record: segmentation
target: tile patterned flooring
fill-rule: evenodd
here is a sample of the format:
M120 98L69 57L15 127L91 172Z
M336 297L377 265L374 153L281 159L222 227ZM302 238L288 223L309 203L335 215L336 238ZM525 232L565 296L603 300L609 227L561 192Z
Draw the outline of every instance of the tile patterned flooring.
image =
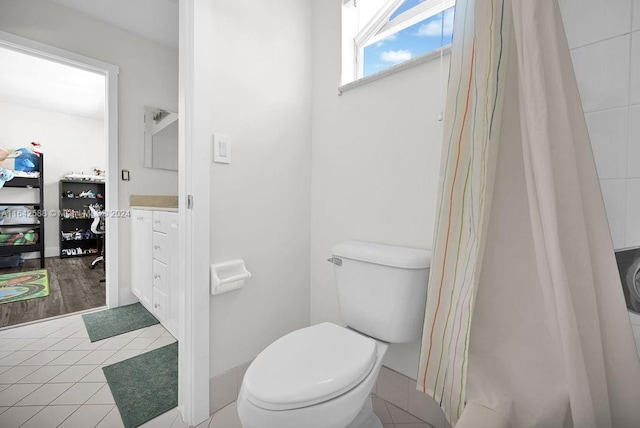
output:
M102 371L102 367L172 343L176 340L159 324L93 343L89 339L80 314L8 329L0 330L0 428L46 428L50 427L91 428L123 427L121 419ZM174 417L169 425L154 425L155 420L143 425L148 427L163 426L170 427L178 415L175 410L161 416Z
M78 314L18 327L0 330L0 428L122 428L123 424L102 371L102 367L172 343L176 340L159 324L93 343L89 341L81 316ZM431 426L378 397L373 395L373 407L383 424L384 428L431 428ZM241 428L236 409L236 403L231 403L196 428ZM176 408L144 424L143 428L186 428Z

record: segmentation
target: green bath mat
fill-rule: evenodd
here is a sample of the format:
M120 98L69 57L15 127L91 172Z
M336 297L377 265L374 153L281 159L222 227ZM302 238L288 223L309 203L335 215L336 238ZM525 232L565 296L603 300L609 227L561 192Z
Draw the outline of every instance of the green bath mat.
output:
M0 304L13 302L49 296L50 292L47 269L41 270L27 271L23 272L0 275Z
M149 326L160 323L159 321L139 303L134 304L83 315L83 319L91 342L93 342Z
M123 421L125 428L134 428L177 406L178 402L178 342L171 344L112 365L103 367L103 371Z

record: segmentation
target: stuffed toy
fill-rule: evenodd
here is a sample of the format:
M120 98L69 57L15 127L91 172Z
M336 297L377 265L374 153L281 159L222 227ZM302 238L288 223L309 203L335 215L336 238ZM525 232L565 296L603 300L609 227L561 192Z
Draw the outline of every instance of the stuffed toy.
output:
M11 170L29 172L36 172L39 168L39 157L42 152L40 143L35 142L31 142L29 148L20 148L7 155L3 162L3 167ZM2 156L0 152L0 160Z
M14 176L14 174L9 170L0 167L0 188L3 187L5 182L11 180ZM9 153L8 149L2 148L0 146L0 164L8 157Z
M5 182L9 181L14 178L14 175L12 171L5 169L0 167L0 188L2 188L3 187Z
M11 169L16 171L33 172L38 170L39 158L37 154L28 148L21 148L16 150L7 157L3 164L6 168Z

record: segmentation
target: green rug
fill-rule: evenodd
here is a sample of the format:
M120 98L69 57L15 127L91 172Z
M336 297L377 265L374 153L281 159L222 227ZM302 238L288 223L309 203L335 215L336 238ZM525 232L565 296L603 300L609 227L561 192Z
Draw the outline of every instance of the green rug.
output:
M47 269L38 270L0 275L0 304L25 300L48 296L50 293Z
M178 401L178 342L171 344L103 368L104 373L125 427L130 428L137 427L167 411L177 407Z
M93 342L149 326L160 323L159 321L139 303L134 304L83 315L83 319L91 342Z

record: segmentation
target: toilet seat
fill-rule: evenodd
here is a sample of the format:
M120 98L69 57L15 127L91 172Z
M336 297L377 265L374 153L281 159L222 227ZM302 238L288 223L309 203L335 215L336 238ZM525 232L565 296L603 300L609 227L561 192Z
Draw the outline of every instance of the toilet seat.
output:
M352 389L366 378L371 371L376 361L376 342L372 339L331 323L323 323L289 333L271 344L255 359L245 374L244 385L247 400L256 406L269 410L289 410L314 405L334 398Z

